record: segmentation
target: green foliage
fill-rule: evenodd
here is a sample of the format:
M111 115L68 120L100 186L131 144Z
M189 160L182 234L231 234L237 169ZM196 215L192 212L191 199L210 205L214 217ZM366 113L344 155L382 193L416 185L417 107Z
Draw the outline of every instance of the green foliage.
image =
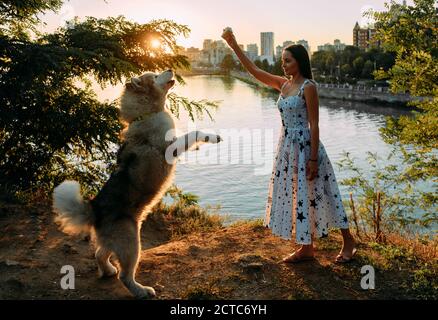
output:
M380 130L383 140L393 145L393 149L387 159L388 163L395 153L402 159L400 164L387 164L382 167L378 165L377 155L370 154L368 159L371 165L372 178L368 180L347 153L339 164L342 168L353 171L354 176L341 182L349 187L359 202L358 213L369 229L373 225L377 192L380 192L383 217L383 227L391 231L406 231L415 226L429 227L437 224L437 212L436 208L437 198L436 186L438 169L437 153L438 139L438 63L437 58L438 20L433 0L414 0L414 6L401 6L393 1L386 5L388 11L372 13L376 21L377 37L386 52L392 52L395 57L394 65L386 70L382 68L374 73L377 79L389 79L392 92L406 92L421 98L412 102L420 111L413 111L411 115L397 118L388 116L385 127ZM418 185L420 181L427 184L430 191L421 190ZM363 62L356 59L353 63L357 66ZM371 70L371 63L365 62L368 66ZM421 212L421 215L415 214L416 210Z
M180 52L176 39L179 35L188 36L189 27L166 20L155 20L145 24L140 24L128 21L122 16L103 19L88 17L82 21L76 19L51 34L40 34L34 30L39 20L37 15L49 10L56 11L62 5L62 1L4 1L0 3L0 103L2 116L0 122L0 185L11 193L19 191L41 189L50 192L53 186L65 179L76 179L91 192L96 191L107 176L115 157L121 125L118 119L118 102L100 102L91 88L90 78L94 78L101 86L114 85L145 71L156 71L170 69L189 68L189 61ZM211 117L208 109L217 107L217 102L194 101L172 94L170 98L170 109L178 115L180 106L187 109L191 117L201 116L204 111ZM151 46L152 39L159 40L161 44L158 48Z
M348 187L349 191L352 192L355 203L355 207L363 233L367 233L374 228L377 208L377 194L380 193L381 225L384 231L401 233L406 232L415 232L418 226L425 228L435 225L438 221L436 206L437 196L435 192L422 190L415 185L420 178L413 176L410 166L405 163L396 164L390 162L397 153L397 149L395 147L385 159L381 159L375 154L368 152L367 160L370 166L368 172L372 177L366 176L364 170L358 167L347 151L338 163L340 169L348 171L351 177L343 180L339 183Z
M220 62L220 67L225 73L229 74L231 70L236 69L237 67L237 65L233 58L231 54L226 54L228 55L225 55L221 63Z
M388 143L412 144L415 148L409 153L427 153L438 147L438 26L438 17L434 0L414 0L414 6L400 6L393 1L386 5L387 11L372 13L376 21L377 36L386 50L395 53L396 57L394 66L388 70L380 70L374 74L378 79L389 78L392 92L409 92L413 97L423 97L413 101L411 105L416 106L422 112L413 112L411 116L403 116L399 118L388 118L386 127L382 131L382 135ZM437 168L436 154L429 157L422 157L427 162L432 162Z
M171 197L174 200L172 204L168 205L162 201L159 202L153 210L154 214L158 214L164 217L172 238L176 239L195 232L209 231L221 228L223 224L223 219L218 212L220 207L207 206L206 209L198 205L199 197L190 193L185 193L174 185L166 192L166 195Z
M415 271L411 278L406 281L406 286L410 287L410 291L415 294L417 298L422 299L428 299L435 300L437 299L438 285L438 269L436 262L431 265L427 263L425 264L419 269Z
M173 185L167 190L166 195L170 196L174 201L178 202L178 201L183 203L189 206L192 205L198 205L199 200L199 196L196 195L191 193L185 193L175 185Z
M391 271L399 271L402 269L412 270L402 282L401 286L411 295L418 299L436 299L438 290L438 262L432 259L427 262L425 262L417 258L413 249L408 249L398 246L389 244L369 243L368 245L382 256L385 260L382 265L382 262L373 261L372 264L380 267L384 270Z
M373 242L368 243L369 247L373 249L390 262L388 264L388 269L398 262L404 263L409 262L414 262L417 260L413 252L403 247L389 244L384 244Z
M196 101L190 100L184 97L182 97L174 93L170 93L168 96L169 105L168 106L169 109L178 119L180 114L180 107L182 106L187 112L192 121L194 121L195 117L199 119L203 119L203 114L206 113L210 119L210 120L214 120L209 110L215 109L214 110L218 108L220 101L214 101L204 100Z
M272 67L271 72L276 75L284 76L284 71L282 65L282 58L280 57L278 57L275 61L273 66Z
M2 0L0 3L0 35L10 35L19 39L29 39L32 33L37 33L35 26L39 21L38 15L50 10L56 12L62 6L63 0Z
M270 65L267 59L262 60L264 61L256 60L255 59L254 64L259 68L270 73L272 72L272 70L273 66Z
M353 46L348 46L342 51L318 51L312 54L312 66L315 71L314 75L317 81L340 81L354 84L360 79L372 79L373 77L374 68L383 70L387 70L393 66L395 58L394 54L390 52L385 52L381 49L375 48L365 51Z

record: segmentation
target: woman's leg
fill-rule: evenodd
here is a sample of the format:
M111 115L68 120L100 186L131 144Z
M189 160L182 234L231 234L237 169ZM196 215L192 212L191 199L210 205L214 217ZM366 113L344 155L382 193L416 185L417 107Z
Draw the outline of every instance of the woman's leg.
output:
M351 234L349 229L345 229L341 229L341 231L343 238L343 246L340 253L339 254L336 259L337 260L341 259L348 260L352 258L354 249L355 249L355 242L354 238Z
M300 249L296 251L302 256L313 256L314 254L314 250L313 243L312 243L308 245L302 245Z
M314 252L313 241L312 243L307 245L303 245L297 250L287 257L283 259L283 262L289 263L293 263L308 260L313 258L314 256Z

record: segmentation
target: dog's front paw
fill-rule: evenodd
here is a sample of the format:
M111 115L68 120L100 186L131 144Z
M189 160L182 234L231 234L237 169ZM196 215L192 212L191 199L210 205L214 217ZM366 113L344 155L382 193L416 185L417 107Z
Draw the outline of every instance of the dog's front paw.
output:
M211 134L207 134L204 140L205 142L214 143L218 143L224 140L218 135Z

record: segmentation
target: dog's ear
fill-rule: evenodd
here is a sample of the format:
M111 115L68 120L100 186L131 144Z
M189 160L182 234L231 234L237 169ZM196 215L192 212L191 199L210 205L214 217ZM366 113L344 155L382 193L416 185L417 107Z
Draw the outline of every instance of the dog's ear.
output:
M140 79L133 77L132 77L130 81L125 84L126 88L130 90L137 91L142 90L141 81Z

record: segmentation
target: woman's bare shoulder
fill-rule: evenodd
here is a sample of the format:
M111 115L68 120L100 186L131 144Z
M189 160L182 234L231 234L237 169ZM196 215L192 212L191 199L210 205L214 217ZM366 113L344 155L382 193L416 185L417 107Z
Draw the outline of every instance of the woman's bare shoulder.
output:
M312 79L308 79L305 84L304 87L304 91L307 92L316 92L317 90L318 85L317 82Z

